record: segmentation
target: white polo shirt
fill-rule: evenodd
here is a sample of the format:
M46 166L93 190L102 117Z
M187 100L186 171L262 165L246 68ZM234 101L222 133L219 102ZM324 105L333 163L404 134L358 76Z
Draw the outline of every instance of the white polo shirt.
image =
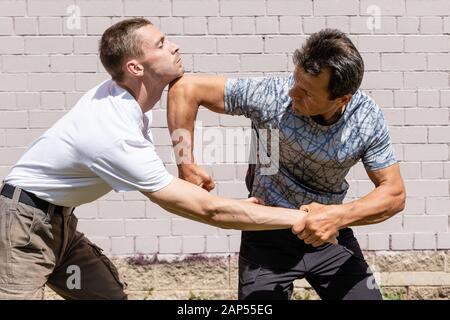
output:
M107 80L86 93L70 111L30 146L6 178L5 182L31 192L43 199L57 205L73 207L96 200L113 189L118 192L137 190L149 192L154 192L168 185L174 179L167 171L155 150L150 129L151 119L151 112L144 114L137 102L129 92L116 84L113 80Z

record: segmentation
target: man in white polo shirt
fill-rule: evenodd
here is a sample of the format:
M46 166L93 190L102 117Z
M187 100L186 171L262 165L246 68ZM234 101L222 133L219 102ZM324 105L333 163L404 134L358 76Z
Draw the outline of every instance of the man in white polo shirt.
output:
M166 39L164 35L147 20L138 18L121 21L106 30L100 42L100 59L112 78L87 92L69 112L31 145L6 178L0 190L0 299L31 299L42 298L44 285L47 284L63 297L69 299L127 299L116 268L97 246L76 230L77 220L73 213L74 207L96 200L113 189L118 192L138 190L160 206L176 214L218 227L251 230L283 229L304 224L305 213L298 210L260 206L257 199L250 201L227 199L209 194L206 190L212 186L196 186L172 176L167 171L155 151L150 129L151 115L148 111L159 101L164 87L184 72L177 46ZM72 273L70 267L80 270L79 285L68 285L68 278Z

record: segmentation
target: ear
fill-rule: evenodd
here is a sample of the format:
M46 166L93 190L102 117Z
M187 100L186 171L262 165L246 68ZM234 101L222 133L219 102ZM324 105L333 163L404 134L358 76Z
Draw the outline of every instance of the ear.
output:
M125 65L125 72L129 74L134 77L139 77L143 76L144 72L144 66L136 60L134 59L127 61Z
M337 103L338 107L342 107L348 103L351 99L352 98L352 94L348 94L346 95L345 95L339 98L337 98Z

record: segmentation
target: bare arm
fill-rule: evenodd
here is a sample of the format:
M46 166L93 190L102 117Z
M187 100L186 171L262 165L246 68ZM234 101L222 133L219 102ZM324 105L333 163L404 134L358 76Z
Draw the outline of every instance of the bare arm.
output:
M144 193L149 199L172 213L194 220L222 228L244 230L267 230L292 228L294 224L301 226L306 213L296 209L291 209L268 207L239 200L219 197L211 194L201 188L175 177L174 180L166 187L154 193Z
M175 151L180 177L209 191L214 188L214 183L207 173L195 165L195 160L193 156L194 132L194 125L199 106L202 105L215 112L220 113L224 113L224 90L226 78L214 76L200 76L189 75L179 78L170 85L168 95L167 109L168 125Z

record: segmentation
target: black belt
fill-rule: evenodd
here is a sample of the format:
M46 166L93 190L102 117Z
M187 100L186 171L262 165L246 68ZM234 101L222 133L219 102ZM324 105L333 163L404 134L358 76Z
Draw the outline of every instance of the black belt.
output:
M32 193L24 190L21 190L19 197L18 202L25 204L43 211L47 213L51 205L49 202L39 198ZM16 187L9 184L4 184L0 194L12 200ZM65 207L63 206L58 206L54 205L54 213L62 213Z

